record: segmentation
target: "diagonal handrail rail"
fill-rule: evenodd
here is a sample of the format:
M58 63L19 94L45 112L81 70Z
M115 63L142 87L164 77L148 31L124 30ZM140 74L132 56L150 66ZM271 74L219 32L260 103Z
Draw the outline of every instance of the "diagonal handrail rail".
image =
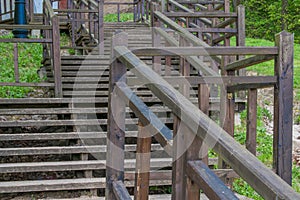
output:
M207 137L209 141L213 141L217 144L213 148L216 152L220 154L224 160L262 196L267 199L299 199L300 195L293 190L287 183L275 174L255 157L231 137L217 124L206 115L198 109L185 97L151 69L142 61L140 59L124 46L118 46L114 48L117 59L124 65L128 67L137 77L148 82L147 87L169 107L194 134L203 139Z

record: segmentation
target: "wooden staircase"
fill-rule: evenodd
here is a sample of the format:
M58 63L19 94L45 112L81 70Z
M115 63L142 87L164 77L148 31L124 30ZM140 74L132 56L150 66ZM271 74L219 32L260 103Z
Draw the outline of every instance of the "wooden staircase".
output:
M128 33L130 48L152 46L150 29L144 24L129 23L125 24L106 24L105 31L105 54L100 56L94 52L90 55L77 56L79 55L62 56L62 70L63 98L23 99L0 99L0 115L7 117L0 124L1 131L0 138L1 145L0 154L2 159L0 166L0 193L44 192L48 191L81 190L89 190L91 195L104 196L106 159L106 145L108 94L109 68L110 62L111 40L114 30L122 30ZM154 142L152 146L151 172L151 186L164 186L171 185L171 166L172 158L166 153L160 145ZM126 158L125 165L126 171L125 176L126 186L133 187L134 183L135 156L138 119L131 110L127 109L126 132ZM173 118L168 109L152 93L141 86L140 88L133 88L143 101L147 103L162 121L172 128ZM219 170L218 175L225 177L235 176L230 170ZM48 67L47 74L49 82L53 81L52 74ZM151 65L150 58L145 57L143 61ZM216 164L216 159L210 159L210 165ZM216 99L212 99L213 103L218 103ZM6 177L16 177L15 179L9 178L8 182ZM178 62L174 61L175 69ZM194 103L197 103L197 99L193 98ZM47 66L47 60L43 63Z

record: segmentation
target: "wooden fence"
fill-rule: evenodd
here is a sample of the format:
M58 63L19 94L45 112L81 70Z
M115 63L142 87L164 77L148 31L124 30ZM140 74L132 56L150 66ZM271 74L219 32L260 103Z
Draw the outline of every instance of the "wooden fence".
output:
M224 161L229 165L265 199L299 199L300 197L289 185L291 180L292 103L293 75L293 35L285 32L276 35L275 47L157 47L136 49L131 51L126 48L126 33L115 35L114 40L113 58L110 73L109 122L107 156L107 189L106 194L108 199L131 199L124 185L124 155L125 107L129 107L139 119L139 130L137 144L135 192L135 199L148 199L150 151L151 153L151 136L155 138L169 154L173 155L173 181L172 199L199 199L199 188L211 199L236 199L235 195L209 170L198 153L203 141L219 154ZM162 57L173 56L187 57L198 56L215 56L222 60L227 56L252 56L222 66L222 70L232 71L247 67L271 59L275 59L275 75L266 77L256 76L239 77L225 76L191 77L189 73L189 65L182 66L186 72L179 77L161 76L144 63L137 56L161 56ZM209 96L203 88L209 87L209 83L223 84L228 96L229 93L241 90L248 90L248 104L247 145L248 151L233 139L228 132L222 128L205 114ZM274 167L281 178L263 164L254 156L256 144L256 125L250 122L256 121L257 89L265 87L274 87ZM171 109L177 121L174 125L173 132L160 121L155 115L134 93L127 85L125 81L133 78L125 78L128 69L140 80L144 80L148 88L166 105ZM189 84L202 86L201 95L199 95L200 109L188 100L189 94L187 89L183 89L181 93L173 87L181 78L188 80ZM184 155L178 158L176 152L183 150L179 148L185 148ZM180 140L176 139L176 134L180 134Z
M13 30L13 29L38 30L43 31L43 38L1 38L0 42L10 43L14 43L14 70L15 82L13 83L4 82L0 83L1 86L11 86L34 87L54 87L56 97L62 97L61 71L61 66L60 43L60 36L58 16L54 12L52 8L51 4L49 0L45 0L43 5L44 17L44 23L41 25L10 25L0 24L0 29ZM53 73L54 77L54 84L50 83L24 83L20 82L19 74L18 53L18 43L39 43L43 44L44 56L50 58L51 65L51 69Z

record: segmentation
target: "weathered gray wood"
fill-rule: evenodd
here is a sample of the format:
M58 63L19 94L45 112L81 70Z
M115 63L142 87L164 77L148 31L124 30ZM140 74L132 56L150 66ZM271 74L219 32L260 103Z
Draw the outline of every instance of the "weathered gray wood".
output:
M113 188L113 181L124 181L124 156L125 134L125 102L116 94L115 89L115 84L118 82L126 82L126 68L123 64L119 62L118 57L113 50L114 46L123 45L127 46L128 38L125 32L116 31L112 41L111 61L110 70L109 91L108 118L107 148L107 157L106 184L106 188L105 195L108 200L115 199Z
M186 185L185 168L184 166L186 162L186 153L185 155L186 147L186 140L184 140L184 135L185 133L181 130L180 129L180 118L176 116L174 116L173 131L173 154L172 175L172 200L178 200L185 199L186 195Z
M62 97L63 95L62 91L61 68L60 46L60 35L58 18L56 15L52 17L52 54L54 75L55 82L54 80L55 88L55 97Z
M230 189L206 166L206 164L201 161L188 161L187 166L187 173L190 179L191 179L199 186L209 199L223 200L227 199L228 200L236 200L238 199Z
M236 22L236 18L230 18L226 20L222 22L221 22L213 27L217 28L222 28L227 26L235 22Z
M151 124L151 132L158 142L164 147L166 152L170 155L172 155L172 133L171 131L166 125L161 122L161 119L158 119L156 115L136 96L126 84L122 83L117 83L116 91L121 98L127 103L134 112L135 114L143 124Z
M18 56L19 58L18 51L18 45L16 42L13 46L14 51L13 55L14 53L14 72L15 82L18 83L19 83L19 61Z
M160 48L150 47L146 47L144 48L136 48L132 49L133 53L139 56L155 56L159 55L166 56L205 56L230 55L266 55L264 54L277 55L278 53L278 48L276 47L168 47Z
M148 87L158 96L162 99L165 104L171 108L176 115L180 115L184 121L197 135L203 139L208 136L211 145L214 144L212 148L221 155L224 160L244 179L260 194L265 198L275 199L273 198L284 199L296 199L300 198L300 195L294 191L291 187L276 175L243 147L238 143L214 122L194 106L190 101L185 98L176 90L159 76L158 76L133 54L124 47L115 48L116 55L122 56L119 59L130 68L134 68L134 73L139 77L144 79L149 83L161 83L159 84L149 84Z
M32 25L28 24L24 25L14 24L0 24L0 29L12 30L15 29L25 29L30 30L30 29L47 30L51 30L52 28L52 26L48 25L38 25L40 24Z
M200 71L200 70L206 75L217 75L214 71L209 68L209 66L208 66L198 58L195 56L187 56L186 59L193 67ZM175 41L175 38L169 36L166 32L159 28L155 28L154 30L158 33L172 46L179 47L179 41L178 43L176 39Z
M191 32L209 33L236 33L237 31L236 29L230 28L187 28L185 29Z
M97 139L102 139L106 138L106 133L102 132L68 132L66 133L36 133L24 134L26 133L20 134L1 134L0 137L0 141L12 141L31 140L54 140L73 139L86 139L90 138Z
M256 140L257 130L256 132L257 126L257 89L250 89L248 90L247 107L247 121L246 140L246 148L254 155L256 155L256 147L257 143Z
M10 193L23 192L46 191L70 190L93 189L100 189L100 188L104 189L105 187L105 178L93 178L89 179L85 178L82 178L78 179L69 179L49 180L27 181L12 181L0 182L0 193ZM172 183L168 180L153 180L155 181L150 181L150 185L153 186L158 186L169 185ZM134 181L125 181L125 186L128 187L133 187Z
M136 159L135 180L134 195L134 199L139 200L148 200L149 190L150 165L151 149L151 135L152 135L142 123L141 120L138 125L138 131L137 146Z
M71 179L49 180L26 181L0 182L0 193L9 193L24 192L45 191L69 190L91 189L104 188L105 186L105 179L103 178L95 178L87 179L83 178L81 179Z
M88 161L70 161L48 162L41 162L19 163L4 163L0 164L0 173L20 173L31 172L61 171L80 170L91 169L89 170L96 169L106 169L106 160L90 160ZM156 170L154 169L159 169L163 167L170 167L172 162L171 158L151 158L150 163L150 168ZM136 165L136 159L125 159L125 169L134 170ZM215 171L215 173L221 175L219 176L224 176L225 173L231 176L231 171ZM212 160L210 164L215 163ZM127 178L131 178L127 174ZM171 180L171 174L169 179ZM134 178L130 179L134 181Z
M214 12L207 11L205 12L195 12L191 13L183 12L164 12L163 14L168 17L173 17L177 18L180 17L197 18L222 18L237 17L237 15L236 13L232 13L218 12L212 11Z
M105 161L101 160L102 161L96 160L91 160L87 161L70 161L48 162L41 162L19 163L8 163L0 164L0 173L24 173L33 172L60 171L81 170L88 170L105 169Z
M52 83L16 83L6 82L2 82L1 81L0 86L11 86L26 87L54 87L54 84Z
M257 64L268 61L274 59L274 56L272 55L257 55L252 57L246 58L230 63L226 66L225 67L226 70L237 70L241 69Z
M116 199L119 200L131 200L131 198L123 182L121 181L115 181L111 184L113 184L113 191Z
M99 25L98 30L98 42L99 54L102 55L104 54L104 0L99 0L98 3L98 27Z
M57 155L66 154L80 154L99 153L103 153L107 152L106 149L106 145L92 145L88 146L66 146L42 147L38 147L18 148L1 148L0 151L0 156L27 155L40 155L53 154ZM154 151L162 151L163 149L160 144L152 144L151 146L151 150ZM136 145L124 145L124 150L122 151L136 151Z
M292 176L292 147L293 133L292 129L293 121L293 58L294 51L293 50L294 39L294 35L286 32L282 32L275 36L275 43L279 49L279 53L275 60L275 74L278 78L278 82L274 88L274 124L273 157L273 164L275 168L278 175L289 184L291 184Z

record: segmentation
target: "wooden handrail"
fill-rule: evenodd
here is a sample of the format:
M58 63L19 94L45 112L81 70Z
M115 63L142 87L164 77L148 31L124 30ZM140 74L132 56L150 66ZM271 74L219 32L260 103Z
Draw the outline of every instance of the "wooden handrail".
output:
M131 71L141 79L146 81L149 89L167 105L173 112L185 125L189 127L194 134L203 139L207 138L215 144L211 147L245 180L260 194L267 199L299 199L300 195L297 193L285 182L272 171L263 164L253 155L249 152L231 137L217 124L197 108L186 98L169 84L161 77L150 69L150 68L125 47L119 46L114 49L117 59L130 69L135 69Z
M161 48L151 47L147 47L145 48L132 48L132 52L138 56L193 56L212 56L223 55L221 56L228 55L273 55L273 57L278 54L278 48L276 47L165 47Z
M198 46L209 47L209 45L201 40L191 33L179 25L175 22L168 18L160 12L159 11L155 11L153 14L161 21L167 25L168 26L175 30L184 38L190 42L194 45ZM219 63L221 63L221 62L220 58L216 57L212 57Z

